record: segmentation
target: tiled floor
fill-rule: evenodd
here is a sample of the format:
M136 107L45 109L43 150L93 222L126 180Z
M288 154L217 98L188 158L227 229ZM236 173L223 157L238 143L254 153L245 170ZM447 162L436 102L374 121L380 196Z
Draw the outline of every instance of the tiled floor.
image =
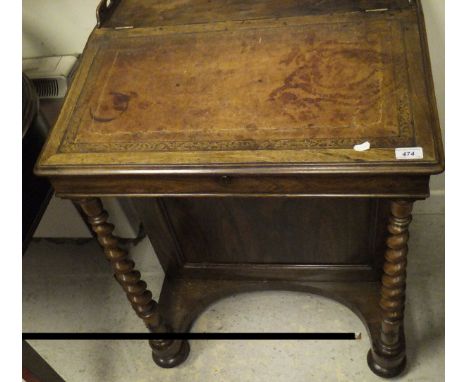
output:
M356 341L191 341L191 352L186 362L174 369L160 369L153 364L146 341L29 341L32 345L67 382L174 381L180 382L241 381L377 381L381 380L369 371L365 358L370 343L360 320L344 306L329 300L311 295L288 292L260 292L235 296L218 302L202 315L195 324L193 331L332 331L363 332L363 339ZM58 244L42 241L33 243L23 259L23 330L28 332L55 331L88 332L107 331L140 332L145 328L133 312L120 288L113 279L98 246L93 242L82 244ZM444 214L429 215L415 215L411 230L406 319L409 370L398 381L444 381ZM146 239L131 251L151 289L157 294L162 284L163 274Z

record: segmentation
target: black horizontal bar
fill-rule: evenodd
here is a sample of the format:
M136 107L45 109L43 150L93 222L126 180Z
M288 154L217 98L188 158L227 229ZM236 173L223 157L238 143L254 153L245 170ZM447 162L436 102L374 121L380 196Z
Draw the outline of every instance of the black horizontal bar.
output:
M360 333L265 333L199 333L183 332L181 333L23 333L22 340L138 340L161 339L185 339L224 340L318 340L351 340L360 339Z

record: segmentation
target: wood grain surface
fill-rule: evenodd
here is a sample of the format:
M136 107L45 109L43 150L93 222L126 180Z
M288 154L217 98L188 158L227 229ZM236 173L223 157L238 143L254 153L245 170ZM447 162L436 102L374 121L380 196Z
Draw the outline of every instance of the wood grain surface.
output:
M123 172L136 174L183 173L213 173L229 167L234 173L250 165L259 174L274 168L283 173L298 171L309 173L406 173L433 174L443 170L443 156L421 15L416 6L398 4L371 12L354 11L344 7L332 12L330 2L314 2L321 12L313 12L306 7L292 17L274 18L256 1L250 10L259 16L235 21L244 14L236 8L239 2L227 2L230 16L216 23L212 14L209 22L189 23L181 12L178 21L162 26L116 29L105 26L93 32L85 50L79 71L67 97L64 107L37 167L39 175L115 175ZM395 147L421 146L424 152L424 159L408 161L395 160ZM371 149L361 152L353 150L353 145L370 141ZM197 8L204 2L174 4L173 10L182 5Z
M109 20L103 24L107 27L131 26L138 27L149 27L157 25L173 25L240 20L300 16L309 14L336 13L354 11L362 11L376 9L402 9L410 7L409 0L266 0L171 0L159 1L137 0L122 0Z
M374 236L368 231L374 229L376 212L369 199L346 200L342 199L316 199L312 198L296 199L287 198L279 199L213 199L165 198L164 203L168 218L176 236L185 261L191 263L258 263L283 264L372 264L371 255L374 249L369 241Z

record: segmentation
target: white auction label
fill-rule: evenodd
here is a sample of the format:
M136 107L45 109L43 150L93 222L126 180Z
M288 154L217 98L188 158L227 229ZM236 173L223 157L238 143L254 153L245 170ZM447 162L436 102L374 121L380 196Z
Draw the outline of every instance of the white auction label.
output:
M419 159L423 159L423 151L422 147L409 147L407 148L395 148L395 155L396 159L408 160Z

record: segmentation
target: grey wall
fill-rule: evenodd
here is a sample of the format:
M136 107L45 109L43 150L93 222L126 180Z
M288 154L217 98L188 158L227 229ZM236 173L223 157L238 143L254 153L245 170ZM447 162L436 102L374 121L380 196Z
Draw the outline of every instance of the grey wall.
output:
M445 0L421 0L425 17L431 63L440 122L443 137L445 134ZM442 174L431 178L431 198L423 202L416 203L416 212L420 212L435 213L444 212L445 188L445 175Z
M82 52L88 37L96 23L95 10L100 0L23 0L22 7L23 12L22 39L23 44L22 49L23 58L59 55L78 54Z

